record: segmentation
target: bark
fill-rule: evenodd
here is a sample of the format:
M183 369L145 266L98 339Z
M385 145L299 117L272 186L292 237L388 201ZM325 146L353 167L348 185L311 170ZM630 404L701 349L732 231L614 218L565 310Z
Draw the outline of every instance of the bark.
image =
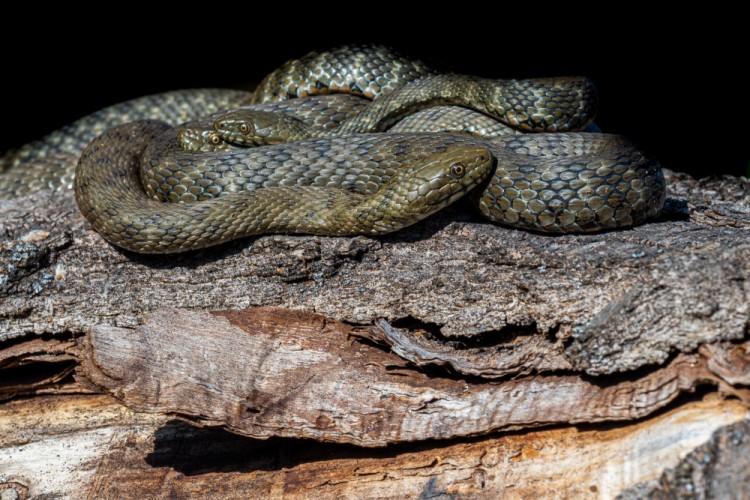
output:
M117 250L93 233L76 208L72 193L38 193L0 204L0 399L0 492L1 496L208 496L263 497L269 495L340 497L555 495L594 497L680 495L692 488L702 496L730 496L745 485L747 428L741 425L750 401L750 183L743 178L697 180L668 172L669 198L662 219L631 230L589 235L546 236L501 228L457 208L386 238L259 237L177 257L141 256Z
M728 179L714 184L669 174L671 195L662 219L631 230L588 235L547 236L503 228L481 220L468 212L449 210L410 229L384 238L345 238L290 236L264 236L186 255L161 257L135 255L114 249L93 232L77 210L71 192L28 196L0 205L0 234L4 234L0 266L4 273L0 283L0 340L14 340L31 334L78 335L94 324L132 327L141 324L144 313L165 307L207 310L234 309L270 305L314 311L344 322L369 325L382 318L397 326L401 323L422 325L445 337L456 340L489 339L537 334L553 356L564 357L573 368L592 374L616 373L662 362L675 353L694 351L700 344L742 339L748 330L750 274L750 186L746 179Z
M551 424L633 420L649 414L669 403L683 391L693 391L699 384L723 382L707 368L713 354L680 355L659 370L625 381L591 381L576 375L527 376L493 383L412 371L400 356L369 345L350 341L355 329L319 315L266 308L211 314L167 309L148 316L143 326L133 329L100 326L93 328L87 339L83 368L85 376L136 410L181 415L206 425L220 426L252 438L298 437L368 446L383 446L395 443L472 436L499 430ZM725 361L731 357L723 353L734 346L713 345L713 349ZM738 358L739 369L745 368L750 357ZM735 373L730 364L723 365L727 373Z

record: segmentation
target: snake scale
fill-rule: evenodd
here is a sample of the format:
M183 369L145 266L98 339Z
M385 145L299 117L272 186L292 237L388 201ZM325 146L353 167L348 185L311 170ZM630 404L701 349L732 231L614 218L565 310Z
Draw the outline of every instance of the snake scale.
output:
M225 90L177 91L130 101L96 112L37 142L0 158L0 196L70 185L74 161L79 158L74 180L78 205L93 227L113 244L141 253L171 253L205 247L246 235L271 232L343 235L386 233L414 223L467 193L485 217L505 225L545 232L591 231L634 225L660 214L665 195L664 178L657 161L620 136L581 132L591 125L596 109L596 94L588 79L576 78L500 81L436 73L420 62L401 57L381 47L346 47L293 60L269 75L253 93ZM287 136L254 148L221 134L216 125L247 106L256 112L283 113L314 131L299 141Z

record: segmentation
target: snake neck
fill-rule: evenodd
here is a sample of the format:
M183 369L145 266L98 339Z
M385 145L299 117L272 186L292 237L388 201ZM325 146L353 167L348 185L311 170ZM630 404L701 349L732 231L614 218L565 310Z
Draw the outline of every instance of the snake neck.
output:
M256 112L239 112L223 119L224 126L216 126L225 140L239 144L250 145L275 144L324 137L340 137L358 133L382 132L419 111L445 105L466 107L486 115L515 130L539 132L562 132L583 130L592 123L596 113L597 101L595 88L588 79L580 77L522 80L492 80L462 75L445 74L425 76L375 100L361 112L333 129L316 129L293 117L280 115L275 118ZM246 132L239 132L232 120L244 120Z

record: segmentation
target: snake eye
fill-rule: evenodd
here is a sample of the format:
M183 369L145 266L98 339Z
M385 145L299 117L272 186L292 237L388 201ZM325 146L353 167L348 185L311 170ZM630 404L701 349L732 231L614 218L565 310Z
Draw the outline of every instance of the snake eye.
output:
M464 176L466 171L464 164L460 162L456 162L456 163L451 164L450 168L451 172L454 176L459 178Z
M219 144L221 140L219 135L217 134L211 134L209 137L210 142L215 145L217 145Z
M239 124L239 129L242 133L246 134L250 131L250 127L248 123L247 122L243 122Z

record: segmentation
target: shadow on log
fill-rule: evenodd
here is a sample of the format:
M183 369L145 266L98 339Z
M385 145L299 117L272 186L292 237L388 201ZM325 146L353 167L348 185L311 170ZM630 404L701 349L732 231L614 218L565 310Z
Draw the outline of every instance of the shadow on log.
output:
M244 438L215 429L202 429L175 421L163 415L134 413L105 395L82 396L46 396L12 401L0 406L0 457L0 482L0 493L11 489L19 495L112 498L180 498L218 495L233 498L266 498L283 495L288 498L409 497L451 495L495 498L501 496L516 498L563 496L590 498L610 497L641 482L653 488L665 468L675 468L692 449L709 442L715 430L744 421L748 409L738 402L707 396L642 421L615 426L568 427L510 433L464 441L431 441L376 449L275 438L263 442ZM710 455L719 463L747 463L742 446L727 446ZM741 493L742 477L728 478L723 490ZM745 431L733 428L734 436Z

